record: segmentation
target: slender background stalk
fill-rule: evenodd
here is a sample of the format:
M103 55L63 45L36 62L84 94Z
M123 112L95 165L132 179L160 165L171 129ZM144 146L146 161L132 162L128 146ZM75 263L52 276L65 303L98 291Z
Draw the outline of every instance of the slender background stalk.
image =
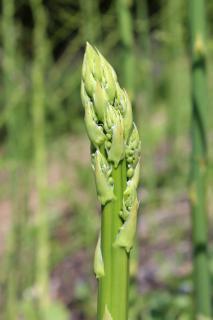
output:
M27 205L27 179L28 181L27 167L23 176L23 168L26 164L26 139L23 134L27 134L23 125L26 118L26 112L24 94L20 79L21 72L17 66L20 62L20 58L17 52L17 39L18 33L15 26L15 4L13 0L2 2L2 27L3 45L2 66L3 70L4 108L2 114L1 125L5 123L7 132L7 156L10 162L11 174L10 180L11 188L12 210L10 234L8 241L8 254L4 265L6 269L6 307L5 316L8 320L17 318L19 304L18 300L23 291L25 282L21 271L23 263L23 255L26 225ZM19 136L16 135L19 131Z
M36 222L36 280L35 278L41 315L46 311L49 301L49 241L48 222L46 202L47 174L46 176L46 158L45 135L45 96L46 92L45 87L45 73L47 65L48 51L46 35L46 15L41 0L31 0L31 4L33 13L35 26L34 29L34 60L32 68L32 107L33 129L34 157L34 165L35 183L37 195Z
M116 3L117 14L119 31L120 35L121 51L121 58L123 66L121 75L123 80L123 85L126 89L132 101L134 94L134 52L133 48L134 44L133 33L133 27L131 11L131 1L125 0L117 0Z
M98 1L89 0L85 1L84 0L80 0L81 15L82 27L82 31L83 37L86 41L84 42L89 41L95 45L96 44L97 46L97 42L100 35L101 27L99 11L99 5ZM86 20L89 23L85 23Z
M140 80L138 84L139 88L138 88L142 94L143 98L142 102L144 106L144 109L150 110L152 108L153 98L154 83L152 75L152 61L151 42L150 23L149 19L148 4L147 0L136 0L136 12L137 22L136 27L138 34L139 52L139 56L137 61L140 61L141 69ZM142 121L138 121L138 126L140 122ZM139 125L139 129L141 130L140 127ZM137 111L140 112L140 110Z
M207 160L207 139L206 135L207 105L207 93L206 70L206 34L205 25L206 21L205 8L205 0L198 1L194 0L190 0L189 15L190 22L192 65L191 73L192 79L192 156L191 163L192 175L191 192L192 220L193 245L194 271L195 312L196 319L205 318L206 317L211 318L211 305L210 282L209 268L208 251L207 210L206 201L206 184Z
M14 102L14 97L11 93L12 88L14 84L15 72L15 55L16 45L15 40L14 17L14 1L2 1L2 24L3 46L4 51L3 60L3 71L5 92L5 96L4 113L6 114L10 113L10 109L17 105ZM16 249L17 228L18 222L15 214L13 214L12 229L9 241L8 248L8 256L6 268L11 271L7 277L7 284L5 316L9 320L13 320L17 312L17 274L15 270L17 254ZM7 125L9 135L11 135L11 122L13 119L12 115L12 119L8 118Z
M178 148L178 138L181 133L181 116L186 108L185 99L185 83L184 79L186 66L184 66L183 55L184 52L183 31L182 27L185 7L184 5L184 1L180 0L175 0L171 1L166 1L164 4L164 21L165 45L165 54L167 73L167 80L166 82L168 90L167 89L168 99L168 115L169 119L168 124L168 141L170 142L172 155L171 159L173 163L171 165L177 165L176 161L178 152L180 152L180 148ZM179 93L177 96L177 92Z

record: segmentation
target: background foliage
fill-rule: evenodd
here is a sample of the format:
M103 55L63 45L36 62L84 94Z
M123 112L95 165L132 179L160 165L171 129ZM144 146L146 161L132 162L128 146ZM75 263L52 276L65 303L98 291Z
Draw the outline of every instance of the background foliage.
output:
M2 262L0 266L0 319L95 319L96 307L96 282L92 273L93 254L100 222L99 211L89 157L89 145L83 122L83 110L80 99L80 83L82 59L86 40L98 47L114 66L122 85L126 87L132 99L135 116L141 132L142 142L142 179L139 191L141 202L138 230L138 244L133 253L131 267L130 320L143 319L185 320L192 318L193 309L192 296L193 291L190 214L188 195L189 167L191 146L190 139L190 120L191 114L189 41L187 1L181 0L128 0L96 0L43 0L1 0L0 55L0 220L0 254ZM210 241L210 260L211 276L213 280L213 251L212 247L213 207L213 110L211 106L213 99L213 3L206 0L207 10L208 40L206 49L208 61L208 96L209 102L208 119L209 158L208 179L208 198Z

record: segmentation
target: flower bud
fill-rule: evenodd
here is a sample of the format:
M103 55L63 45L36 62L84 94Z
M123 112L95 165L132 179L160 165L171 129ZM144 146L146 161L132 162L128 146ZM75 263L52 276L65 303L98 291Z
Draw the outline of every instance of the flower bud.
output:
M104 112L107 106L108 102L107 97L105 91L101 86L99 82L97 82L95 87L94 90L93 98L94 102L94 108L99 120L99 121L103 121L104 117Z
M87 42L86 45L86 49L84 57L83 65L84 67L84 64L88 66L89 70L86 71L89 71L90 73L94 73L94 69L96 68L95 64L95 60L97 55L97 53L93 47ZM84 69L83 67L83 71L84 73ZM84 77L84 74L83 75Z
M94 66L93 73L94 77L97 82L101 83L103 75L102 60L99 52L98 49L95 48L94 53L95 51L94 60Z
M84 83L85 89L89 97L92 98L93 96L96 84L96 82L91 72L87 72L85 76Z
M128 167L127 174L127 178L131 178L132 177L134 173L134 170L131 166L129 169Z
M115 97L116 92L116 88L117 78L115 73L111 66L109 65L107 61L105 61L105 63L103 65L103 76L102 81L104 82L105 86L105 88L108 98L110 104L113 104Z
M136 196L135 198L131 208L130 212L127 219L124 223L120 229L120 230L116 237L115 241L113 245L116 247L120 247L125 248L128 254L133 246L136 229L137 221L137 213L139 204Z
M133 127L132 131L128 140L128 146L133 150L137 148L138 148L138 147L140 143L140 139L137 127L136 127L135 123L133 123Z
M129 215L134 202L136 197L137 197L137 188L139 183L140 175L140 163L139 161L135 169L134 170L131 168L133 171L132 177L127 182L127 186L124 192L123 197L123 204L122 209L120 213L120 215L125 221Z
M123 118L124 124L124 132L125 140L126 142L130 134L132 128L133 122L132 108L131 103L125 90L122 90L119 85L117 85L116 90L117 97L116 98L116 106L120 111Z
M115 199L114 192L113 193L114 186L110 178L109 172L111 173L112 168L105 158L100 152L98 149L97 149L92 159L94 174L95 172L95 179L98 198L102 205L105 205L106 203Z
M133 122L132 108L131 103L127 94L125 90L124 91L124 99L121 101L124 101L125 106L124 111L123 118L124 122L124 126L125 130L124 129L125 140L127 140L128 139L132 128Z
M140 157L141 147L141 143L138 131L136 126L133 122L133 128L126 145L126 158L128 159L130 154L131 156L132 154L132 163L129 165L134 168L135 168L138 162ZM128 160L127 161L128 163Z
M90 139L94 146L99 146L104 143L104 142L106 138L102 127L96 123L96 117L94 111L92 107L92 103L88 101L85 106L85 122L87 133Z
M117 167L119 163L124 157L125 153L124 147L124 133L123 120L119 111L114 108L110 105L106 108L106 110L104 120L104 126L106 131L110 131L112 135L111 144L110 148L108 148L108 144L105 144L106 149L108 157L109 160L113 162L114 166Z

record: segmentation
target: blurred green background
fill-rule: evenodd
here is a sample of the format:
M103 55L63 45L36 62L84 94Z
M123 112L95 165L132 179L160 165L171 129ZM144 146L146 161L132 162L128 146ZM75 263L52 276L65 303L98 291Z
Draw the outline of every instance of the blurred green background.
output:
M71 320L95 319L96 309L96 281L92 271L94 250L100 223L100 207L97 200L90 160L89 141L85 132L80 94L81 67L86 40L97 46L115 68L121 83L127 90L132 100L136 122L140 129L142 144L142 179L139 191L141 201L136 248L132 252L129 320L155 320L192 319L193 306L192 299L192 263L190 209L188 198L188 190L191 144L190 139L191 110L188 6L185 0L34 0L1 0L0 57L0 255L0 320L40 319L39 312L40 303L48 304L46 319ZM209 145L208 198L211 278L213 283L213 107L213 1L206 1L208 40L206 46L208 66L208 135Z

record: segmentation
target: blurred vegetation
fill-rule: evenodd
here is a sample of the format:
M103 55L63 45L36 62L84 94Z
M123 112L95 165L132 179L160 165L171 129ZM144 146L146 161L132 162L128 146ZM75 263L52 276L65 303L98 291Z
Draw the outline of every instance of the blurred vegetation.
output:
M142 138L142 180L139 194L142 201L138 229L138 245L133 254L131 269L130 311L129 320L171 320L175 319L184 320L193 319L193 299L191 234L188 189L191 146L190 137L191 115L190 86L190 67L188 13L187 1L181 0L128 0L89 0L85 1L63 0L1 0L0 57L0 210L0 319L4 320L25 319L29 320L40 319L62 320L67 319L95 319L96 309L96 282L93 276L93 254L100 222L99 209L89 159L89 146L83 123L83 110L80 99L80 84L82 57L87 40L98 47L111 62L131 96L135 114ZM207 136L209 144L208 192L210 268L211 272L211 287L213 283L213 125L213 46L213 1L206 1L208 38L207 37L208 99Z

